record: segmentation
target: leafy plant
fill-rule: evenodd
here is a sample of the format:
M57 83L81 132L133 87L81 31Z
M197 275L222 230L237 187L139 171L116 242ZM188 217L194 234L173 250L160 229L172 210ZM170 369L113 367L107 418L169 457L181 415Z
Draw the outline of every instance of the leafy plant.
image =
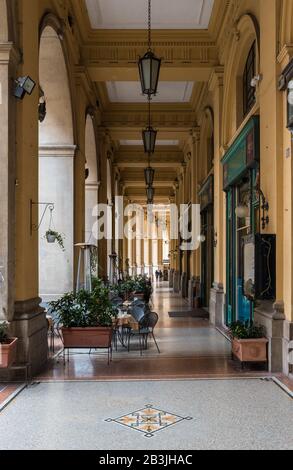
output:
M230 334L233 339L257 339L264 338L265 336L265 330L263 326L254 324L253 322L248 321L244 323L239 321L231 324L229 330Z
M62 250L63 251L65 251L64 243L64 239L62 235L58 232L50 229L46 231L45 238L47 238L51 236L55 238L58 244Z
M9 338L8 333L8 323L6 322L2 322L4 323L0 323L0 344L4 344L8 342Z
M152 292L152 287L149 281L146 276L135 276L134 278L130 278L130 277L114 286L113 285L111 289L113 293L121 297L124 297L131 293L139 293L144 294L144 300L148 303Z
M117 317L117 313L109 299L109 289L105 287L101 281L96 279L93 284L93 290L90 292L83 290L76 292L67 293L58 300L49 303L50 309L57 314L57 317L61 325L66 328L70 328L79 327L83 328L90 327L108 327L112 326L113 318Z

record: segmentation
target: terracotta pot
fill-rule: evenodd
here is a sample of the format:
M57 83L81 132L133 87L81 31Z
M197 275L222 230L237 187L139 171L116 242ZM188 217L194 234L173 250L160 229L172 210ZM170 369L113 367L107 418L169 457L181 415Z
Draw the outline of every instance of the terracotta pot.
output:
M260 339L232 339L232 352L233 356L237 357L241 362L267 362L267 345L268 341L265 337Z
M110 348L112 341L112 335L113 333L112 328L100 327L91 327L89 328L62 328L63 339L65 348L105 348Z
M7 344L0 344L0 368L8 368L15 362L16 358L16 350L18 338L11 338Z

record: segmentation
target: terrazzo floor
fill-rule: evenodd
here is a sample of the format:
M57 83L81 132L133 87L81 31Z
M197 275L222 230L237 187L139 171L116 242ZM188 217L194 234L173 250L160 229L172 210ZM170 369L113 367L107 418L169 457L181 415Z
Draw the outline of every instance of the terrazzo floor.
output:
M0 449L5 450L9 449L122 450L188 450L213 449L293 449L293 403L291 398L272 381L257 379L233 379L229 380L206 380L126 382L61 382L36 384L22 391L0 414ZM147 432L156 429L155 433ZM142 425L142 429L135 428ZM119 422L123 417L123 423Z

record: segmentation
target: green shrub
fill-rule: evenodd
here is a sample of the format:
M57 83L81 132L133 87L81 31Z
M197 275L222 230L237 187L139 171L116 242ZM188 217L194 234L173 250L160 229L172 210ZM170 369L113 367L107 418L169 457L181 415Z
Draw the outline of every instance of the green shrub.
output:
M113 319L117 316L117 311L113 308L109 299L109 289L104 286L102 282L97 279L94 283L92 292L82 290L65 294L59 300L50 302L49 304L51 311L56 313L59 321L62 326L67 328L82 327L108 327L112 326Z
M8 333L8 323L6 322L2 322L4 323L0 323L0 344L3 344L7 342L9 338Z
M252 322L249 321L244 323L239 321L235 322L230 325L229 330L230 334L233 339L259 339L265 337L265 331L263 326L257 325Z

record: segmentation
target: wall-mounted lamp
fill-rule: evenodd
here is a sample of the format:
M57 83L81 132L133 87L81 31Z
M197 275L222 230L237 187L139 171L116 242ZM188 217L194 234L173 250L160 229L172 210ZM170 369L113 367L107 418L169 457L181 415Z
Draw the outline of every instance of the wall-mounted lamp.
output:
M46 100L44 92L42 88L40 86L39 89L39 99L38 112L39 122L41 122L41 123L45 120L47 112L46 105Z
M259 84L263 77L261 74L257 74L259 75L254 76L251 81L251 86L252 88L256 88Z
M260 209L262 212L260 219L261 224L263 231L269 223L270 220L268 215L269 209L269 204L265 197L263 192L259 186L259 174L256 180L256 185L253 190L253 193L259 198L260 202ZM243 201L236 207L235 212L236 216L241 219L248 218L250 213L249 208L249 204L251 203L252 195L249 191L244 196Z
M216 230L214 230L213 238L213 242L214 248L217 248L218 242L218 235Z
M36 85L36 84L29 76L25 76L23 77L19 77L16 81L15 79L14 97L21 100L24 98L25 94L31 95Z
M293 80L290 80L289 84L288 82L288 97L287 116L287 127L289 131L293 134Z
M204 243L206 240L206 236L203 234L202 234L198 236L198 242L200 243Z
M249 216L249 208L248 206L244 204L240 204L240 205L236 207L235 212L236 216L241 219L248 218Z

